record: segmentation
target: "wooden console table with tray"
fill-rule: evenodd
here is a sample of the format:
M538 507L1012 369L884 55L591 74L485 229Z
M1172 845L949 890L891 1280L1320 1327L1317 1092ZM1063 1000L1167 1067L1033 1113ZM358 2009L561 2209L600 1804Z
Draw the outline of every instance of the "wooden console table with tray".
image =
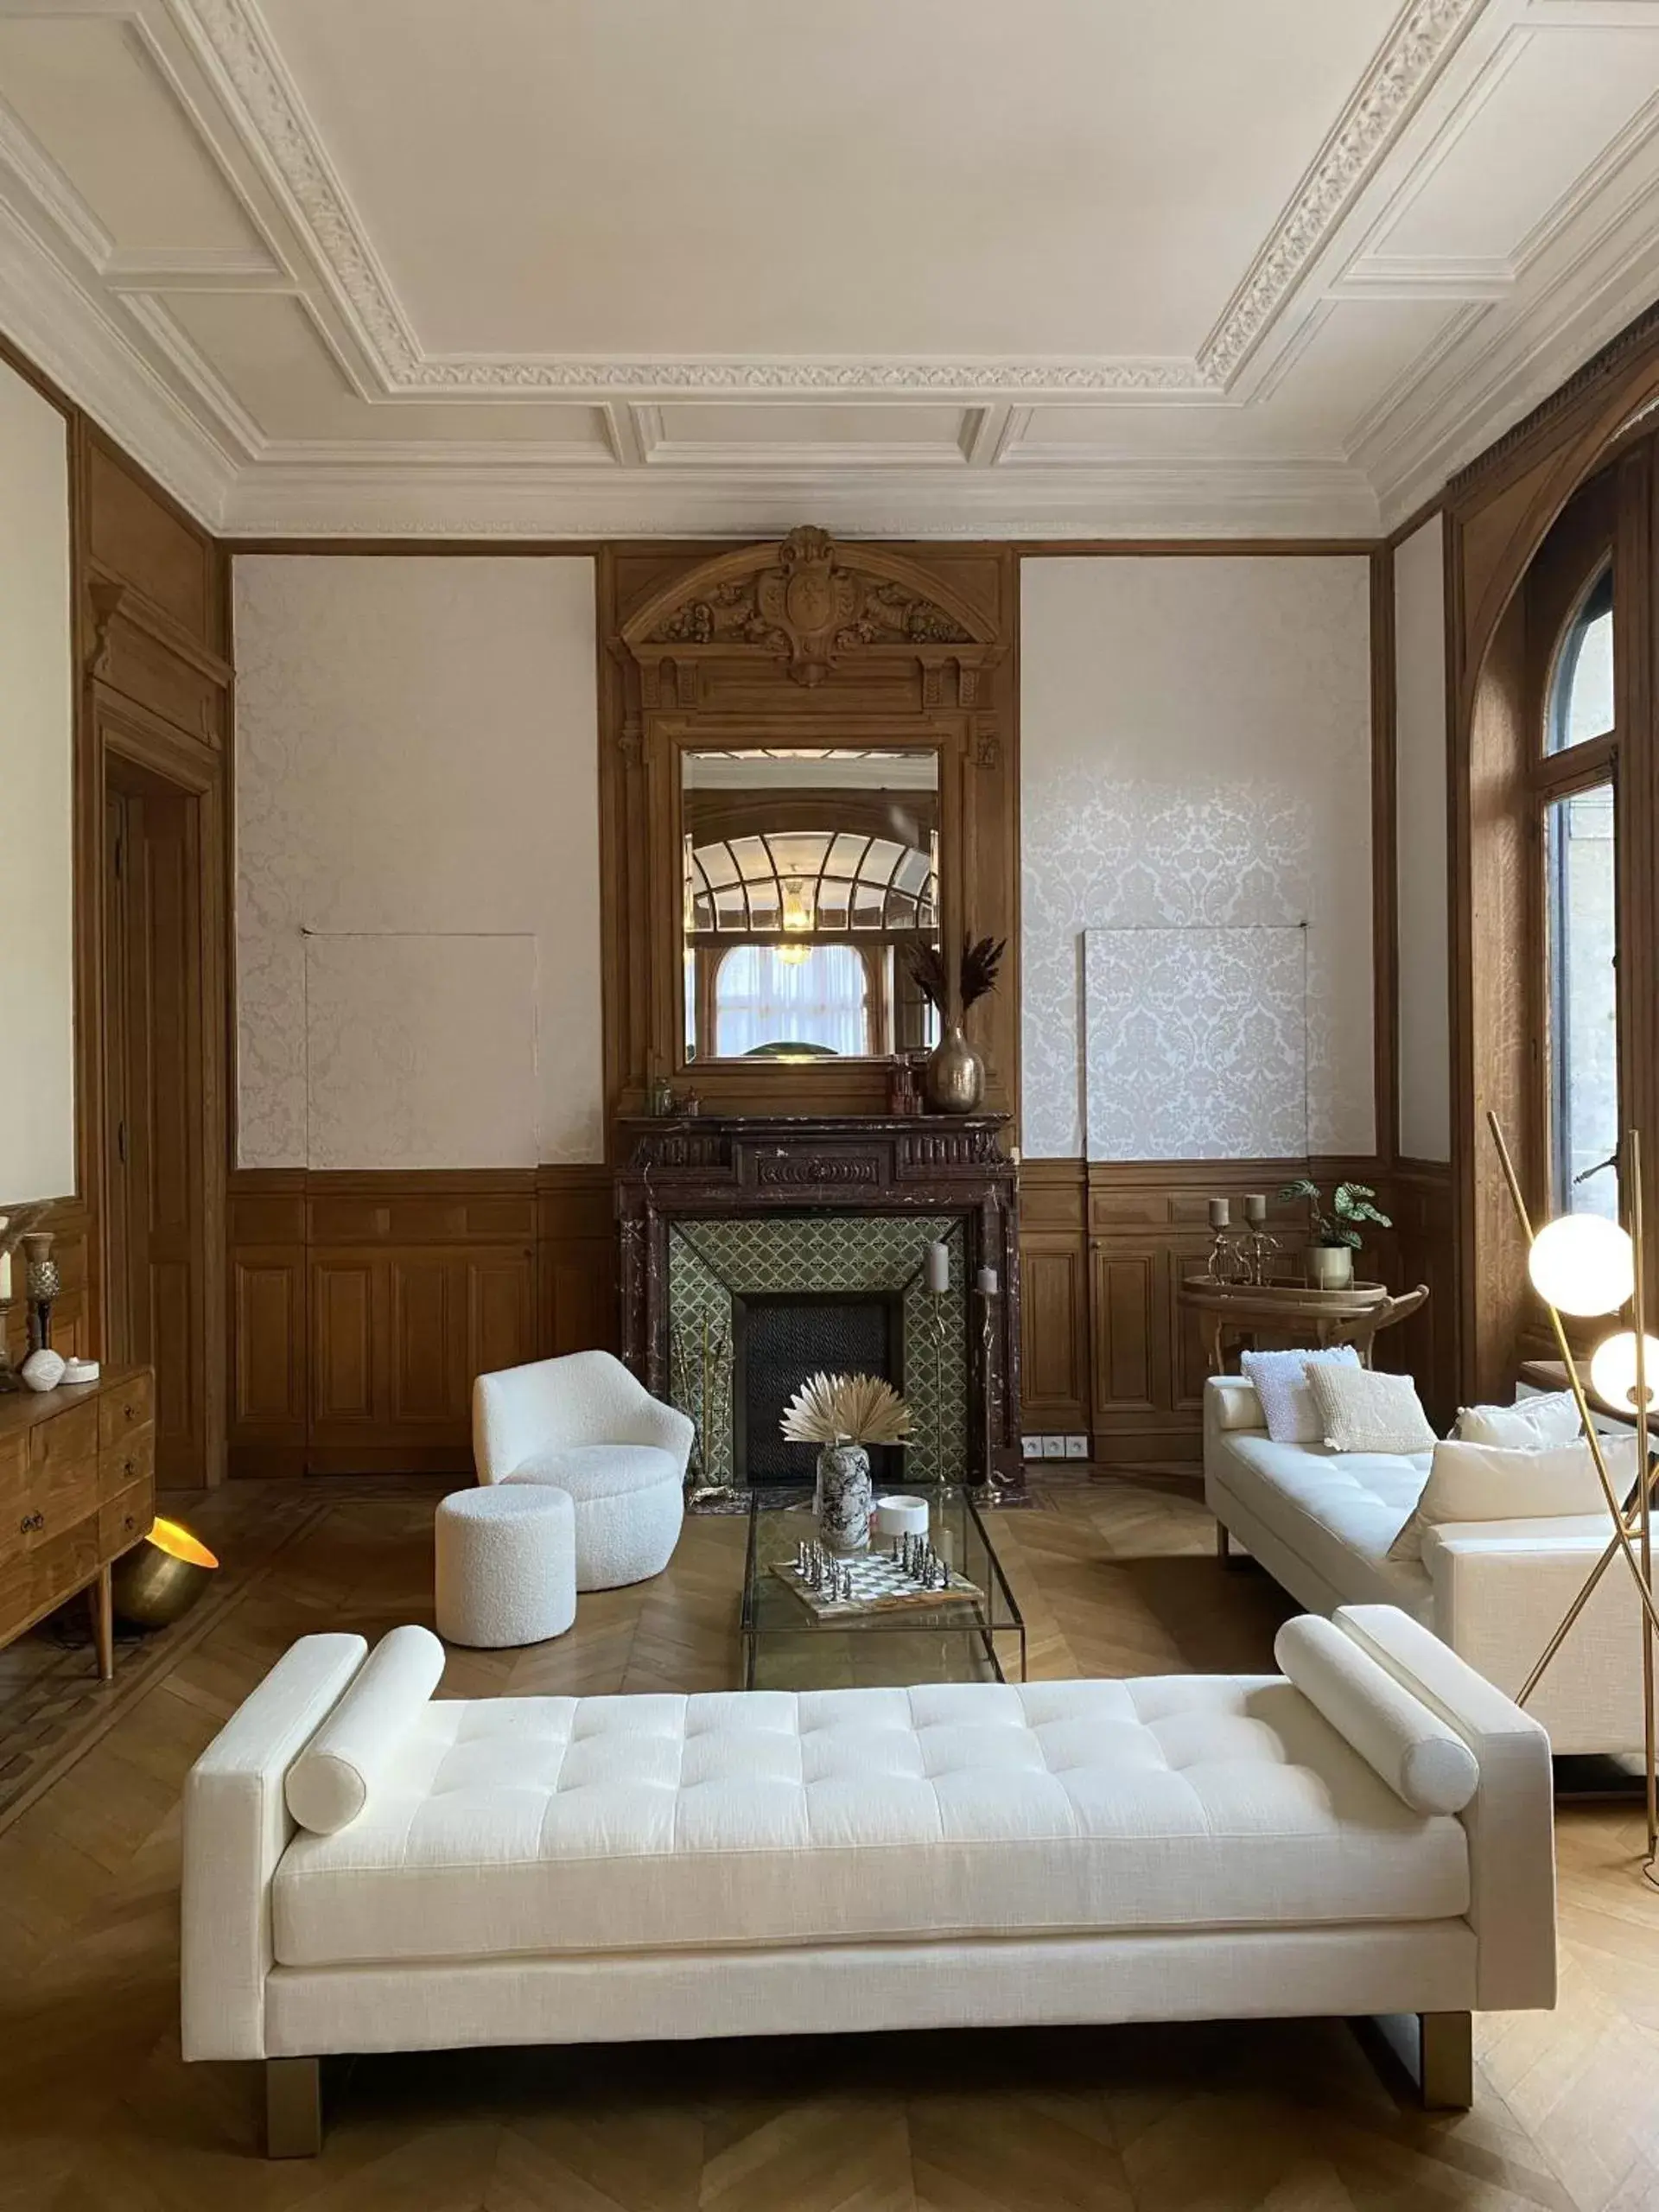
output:
M148 1368L111 1370L97 1381L39 1394L25 1391L0 1396L0 1644L9 1643L84 1588L92 1592L99 1674L106 1681L113 1675L113 1633L110 1571L112 1561L147 1535L154 1518L154 1376Z
M1224 1373L1224 1351L1227 1340L1268 1335L1301 1338L1313 1349L1351 1344L1363 1365L1370 1366L1375 1335L1418 1311L1430 1294L1426 1285L1395 1297L1381 1283L1355 1282L1340 1290L1319 1289L1298 1281L1275 1281L1259 1285L1220 1283L1202 1275L1184 1279L1177 1298L1181 1306L1198 1314L1211 1374Z

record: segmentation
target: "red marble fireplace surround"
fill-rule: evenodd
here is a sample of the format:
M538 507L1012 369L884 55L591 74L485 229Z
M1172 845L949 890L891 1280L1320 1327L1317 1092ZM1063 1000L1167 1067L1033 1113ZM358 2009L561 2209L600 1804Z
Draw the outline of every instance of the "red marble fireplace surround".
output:
M966 1480L999 1489L1020 1487L1018 1168L1004 1150L1007 1116L767 1116L746 1115L628 1118L619 1122L615 1198L620 1239L623 1357L653 1393L669 1395L668 1232L673 1222L844 1213L894 1219L918 1214L957 1217L968 1285ZM984 1267L995 1271L997 1290L988 1297L972 1288Z

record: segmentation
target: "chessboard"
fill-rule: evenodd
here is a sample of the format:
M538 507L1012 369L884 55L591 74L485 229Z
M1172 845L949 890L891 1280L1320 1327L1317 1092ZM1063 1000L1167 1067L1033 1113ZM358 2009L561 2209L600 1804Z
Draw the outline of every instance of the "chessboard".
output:
M821 1622L876 1611L913 1608L925 1610L945 1605L983 1600L984 1592L951 1568L946 1586L924 1587L895 1555L874 1549L837 1561L851 1573L851 1597L830 1597L827 1591L810 1587L793 1560L773 1560L771 1569Z

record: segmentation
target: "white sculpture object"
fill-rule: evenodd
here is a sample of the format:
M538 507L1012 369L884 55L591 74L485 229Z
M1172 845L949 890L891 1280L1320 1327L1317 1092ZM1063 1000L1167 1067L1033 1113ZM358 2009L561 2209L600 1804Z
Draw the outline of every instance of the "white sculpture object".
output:
M24 1362L20 1370L22 1378L29 1389L39 1393L47 1393L57 1388L64 1376L66 1363L61 1356L48 1348L41 1348L33 1352Z

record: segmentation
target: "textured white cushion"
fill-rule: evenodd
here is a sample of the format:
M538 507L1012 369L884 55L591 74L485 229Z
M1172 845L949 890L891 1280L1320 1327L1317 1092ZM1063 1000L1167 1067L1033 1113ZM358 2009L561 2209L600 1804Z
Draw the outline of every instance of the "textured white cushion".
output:
M1351 1345L1320 1351L1300 1350L1244 1352L1241 1357L1242 1370L1256 1391L1269 1435L1276 1444L1318 1443L1324 1433L1305 1372L1310 1363L1359 1366L1358 1355Z
M1425 1707L1332 1622L1310 1614L1284 1623L1274 1641L1274 1656L1287 1675L1408 1806L1424 1814L1456 1814L1469 1803L1479 1782L1479 1763L1462 1737Z
M1427 1483L1414 1513L1393 1544L1391 1557L1420 1557L1425 1529L1436 1525L1591 1515L1605 1509L1605 1500L1588 1444L1583 1440L1555 1446L1515 1449L1453 1439L1435 1445ZM1635 1479L1635 1438L1603 1439L1603 1452L1617 1493L1621 1498Z
M666 1482L678 1487L684 1471L671 1452L652 1446L635 1444L592 1444L550 1447L530 1453L505 1479L511 1483L550 1484L563 1490L576 1503L623 1496Z
M440 1632L450 1643L482 1649L519 1648L564 1634L575 1619L576 1603L576 1552L574 1504L567 1492L544 1484L518 1488L499 1485L455 1493L440 1502L435 1526L435 1615Z
M1293 1553L1310 1567L1330 1596L1319 1600L1312 1588L1295 1592L1307 1604L1340 1599L1394 1604L1420 1617L1433 1604L1429 1578L1417 1556L1398 1557L1390 1549L1408 1519L1427 1476L1431 1455L1332 1454L1321 1446L1276 1446L1266 1435L1233 1434L1227 1438L1225 1457L1209 1468L1206 1480L1279 1535Z
M288 1965L1087 1930L1435 1920L1463 1912L1470 1882L1464 1834L1456 1821L1414 1814L1292 1686L1281 1679L1169 1678L837 1691L444 1701L429 1706L363 1818L334 1836L296 1836L273 1885L276 1956Z
M1521 1450L1573 1443L1581 1437L1581 1424L1575 1400L1569 1390L1539 1394L1519 1399L1512 1406L1481 1405L1460 1409L1452 1433L1455 1440Z
M400 1739L425 1706L442 1678L446 1657L438 1638L417 1624L392 1629L373 1649L337 1705L287 1775L286 1795L289 1814L303 1827L321 1835L339 1831L361 1815L377 1781L396 1755Z
M1435 1438L1410 1376L1355 1367L1314 1363L1307 1370L1307 1382L1318 1414L1323 1442L1334 1451L1408 1454L1433 1448Z

